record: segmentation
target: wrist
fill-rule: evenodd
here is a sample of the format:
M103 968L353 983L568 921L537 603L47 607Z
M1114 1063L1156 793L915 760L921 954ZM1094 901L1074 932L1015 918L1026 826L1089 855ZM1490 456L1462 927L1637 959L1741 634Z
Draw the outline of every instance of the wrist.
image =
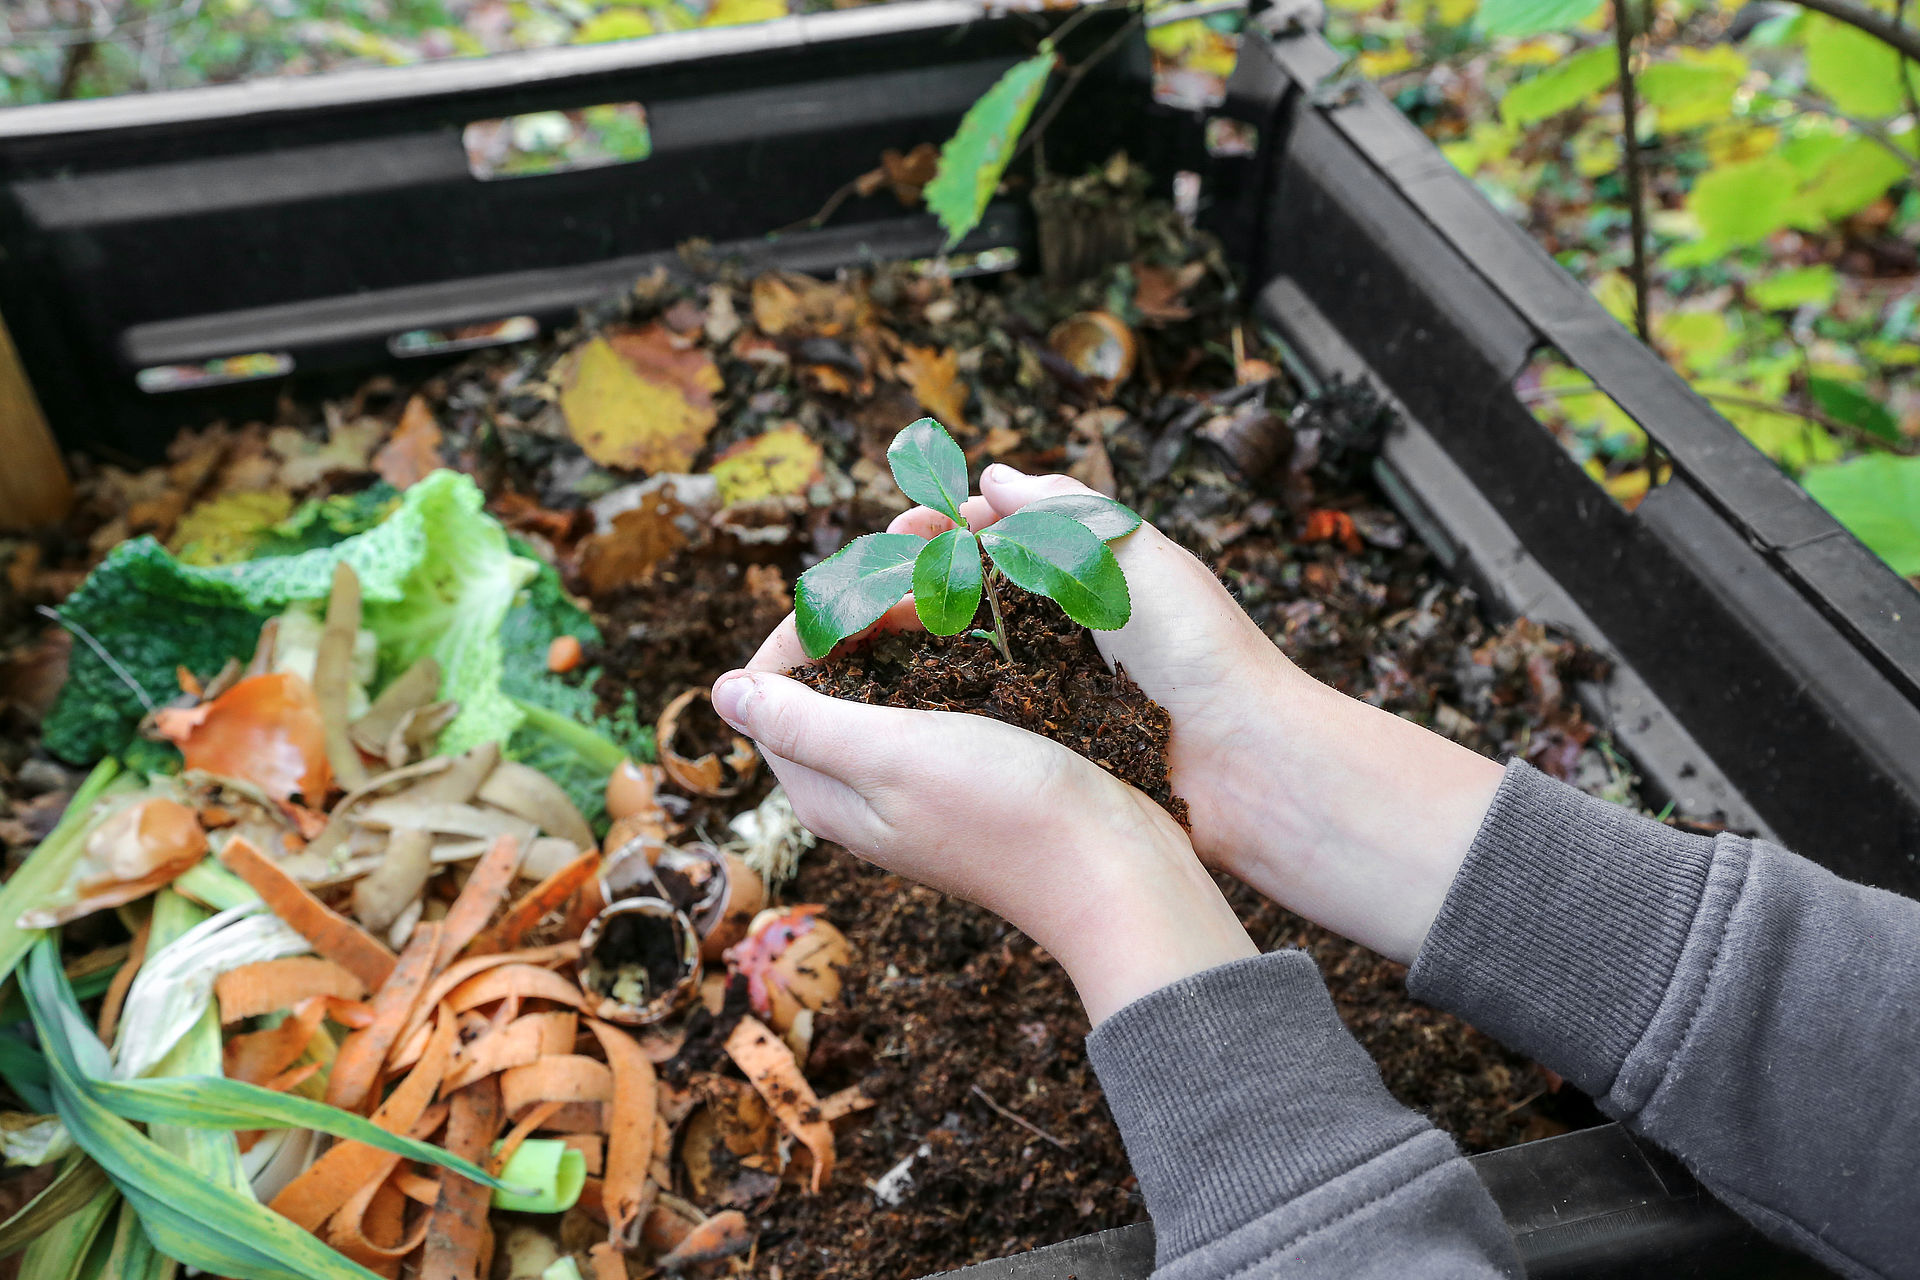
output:
M1403 963L1416 955L1500 785L1501 765L1393 714L1341 694L1288 665L1286 679L1267 680L1243 717L1248 727L1207 806L1223 818L1207 852L1215 864L1311 920Z
M1022 927L1055 957L1068 972L1095 1026L1128 1004L1170 983L1258 953L1219 889L1174 824L1156 812L1168 830L1087 849L1077 860L1076 891Z

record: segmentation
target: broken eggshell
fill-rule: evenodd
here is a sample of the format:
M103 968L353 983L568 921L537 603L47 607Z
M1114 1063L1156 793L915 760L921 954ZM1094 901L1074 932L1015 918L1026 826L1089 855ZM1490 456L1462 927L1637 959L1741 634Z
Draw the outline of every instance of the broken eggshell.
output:
M711 710L709 687L693 687L678 695L663 711L656 725L656 742L661 764L669 778L684 790L703 797L720 797L735 794L750 781L757 770L759 759L753 744L743 736L731 733ZM698 699L709 703L705 714L731 736L731 744L724 757L711 751L688 757L680 748L686 744L687 712Z
M823 905L812 904L763 911L751 922L746 939L724 953L730 968L746 978L751 1006L776 1032L786 1036L802 1011L817 1012L838 1001L842 985L841 972L853 959L849 942L838 929L820 917Z
M1101 396L1109 395L1131 375L1136 357L1136 340L1127 325L1108 312L1095 310L1077 313L1060 322L1048 334L1047 345L1065 361Z
M581 935L578 974L582 988L598 1000L593 1016L627 1025L649 1025L669 1017L697 994L701 973L698 935L690 919L670 902L656 897L630 897L612 902L591 921Z

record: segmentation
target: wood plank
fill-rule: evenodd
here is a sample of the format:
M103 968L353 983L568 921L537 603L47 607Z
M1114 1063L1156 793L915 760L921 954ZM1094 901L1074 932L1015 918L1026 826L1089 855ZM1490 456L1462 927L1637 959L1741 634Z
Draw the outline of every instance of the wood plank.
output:
M72 487L63 462L4 321L0 317L0 461L0 530L17 531L56 522L65 516L72 501Z

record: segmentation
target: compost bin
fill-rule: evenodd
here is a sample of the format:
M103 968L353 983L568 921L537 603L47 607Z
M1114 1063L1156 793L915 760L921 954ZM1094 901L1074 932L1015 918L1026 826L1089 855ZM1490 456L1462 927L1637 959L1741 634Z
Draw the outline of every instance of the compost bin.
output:
M927 0L647 40L9 111L0 118L0 306L33 392L63 447L152 459L183 425L270 415L279 396L346 394L374 372L417 381L487 340L555 329L658 269L684 274L683 244L699 240L704 258L827 276L844 267L936 256L943 240L932 219L875 195L850 198L820 227L808 220L882 153L945 138L968 106L1058 18ZM1047 161L1058 173L1084 171L1123 149L1162 195L1179 185L1223 245L1259 321L1277 334L1301 386L1369 386L1395 411L1374 477L1422 540L1495 613L1553 624L1612 662L1581 694L1639 768L1648 802L1779 839L1843 875L1905 893L1920 891L1920 599L1615 322L1375 91L1341 81L1337 54L1310 32L1248 33L1225 103L1201 112L1154 103L1146 49L1130 45L1091 72L1047 135ZM1611 1124L1475 1156L1535 1276L1809 1274L1812 1265L1769 1247L1678 1167ZM1671 460L1671 477L1629 512L1595 485L1513 394L1514 379L1540 351L1553 351L1592 377ZM476 177L461 137L473 122L627 101L644 105L653 151L643 161L502 181ZM1151 1269L1150 1232L1137 1225L980 1266L980 1276L1135 1278ZM1041 231L1024 199L997 198L953 260L984 272L1038 263ZM1233 120L1247 148L1208 147L1212 118ZM1118 18L1099 17L1075 39L1103 39Z

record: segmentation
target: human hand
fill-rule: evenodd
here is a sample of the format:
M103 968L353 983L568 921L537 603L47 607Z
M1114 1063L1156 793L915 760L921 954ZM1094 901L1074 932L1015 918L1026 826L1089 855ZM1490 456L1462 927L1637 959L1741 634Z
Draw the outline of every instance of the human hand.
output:
M720 677L712 701L723 718L759 743L801 821L812 831L883 867L979 904L1020 928L1062 962L1095 1022L1172 981L1256 952L1174 821L1146 796L1056 743L982 716L870 706L833 699L770 671L742 671Z
M1103 656L1117 663L1172 716L1171 783L1191 808L1193 846L1210 864L1227 870L1296 911L1397 960L1411 961L1424 938L1499 784L1501 766L1400 718L1330 690L1295 667L1241 610L1207 566L1147 524L1112 545L1128 580L1134 613L1125 628L1093 634ZM960 510L975 531L1041 498L1086 490L1069 476L1029 476L997 463L983 473L980 494ZM768 639L752 666L781 671L806 661L790 619ZM897 516L888 530L930 537L951 526L946 518L924 507ZM881 620L881 627L915 626L910 602Z

